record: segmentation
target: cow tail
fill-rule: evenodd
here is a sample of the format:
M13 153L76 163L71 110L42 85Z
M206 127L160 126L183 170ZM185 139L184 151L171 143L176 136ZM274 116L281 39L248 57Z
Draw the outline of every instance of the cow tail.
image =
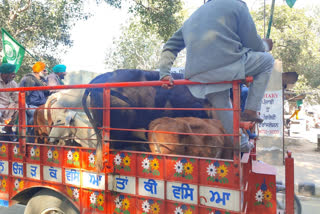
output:
M82 105L83 109L87 116L95 132L97 138L96 153L96 166L99 172L103 170L103 162L102 145L102 137L99 130L98 131L98 126L94 120L92 116L90 111L89 111L87 103L87 99L91 91L90 89L86 89L82 98Z

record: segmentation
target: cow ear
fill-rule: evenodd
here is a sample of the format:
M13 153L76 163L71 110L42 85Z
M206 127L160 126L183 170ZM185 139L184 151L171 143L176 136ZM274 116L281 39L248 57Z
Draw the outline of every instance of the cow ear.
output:
M76 112L72 111L68 111L68 113L66 117L66 126L70 126L71 122L74 118L76 114Z

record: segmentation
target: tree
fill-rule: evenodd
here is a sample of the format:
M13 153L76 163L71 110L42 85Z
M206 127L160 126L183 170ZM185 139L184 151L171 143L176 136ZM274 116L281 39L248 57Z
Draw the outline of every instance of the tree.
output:
M124 2L128 2L130 4L129 8L129 12L134 14L138 17L140 17L140 21L145 31L151 31L156 33L163 41L167 41L176 30L180 27L183 17L181 13L180 13L182 9L182 5L181 0L103 0L114 7L121 8ZM99 2L101 1L97 0Z
M70 30L77 20L83 19L87 19L89 15L83 12L83 4L84 0L48 0L44 1L20 0L3 0L0 6L0 24L18 41L28 50L34 53L39 59L43 61L51 67L59 61L57 57L57 46L69 47L73 45L70 39ZM26 73L30 72L33 63L37 62L26 53L24 61L18 73L17 79L19 79ZM0 47L2 50L2 43Z
M153 70L159 67L159 61L163 43L160 38L157 34L150 31L145 31L144 27L136 18L131 21L129 25L122 28L122 33L119 38L114 40L113 45L107 52L106 57L106 64L108 68L113 70L122 68L131 69L129 68L136 69ZM179 54L174 66L179 67L183 67L184 65L185 51Z
M274 42L272 53L275 58L281 60L283 64L283 71L286 72L292 71L304 76L307 80L307 84L312 87L318 87L320 84L320 76L318 75L320 67L320 57L319 30L319 19L315 19L313 13L307 14L304 9L291 9L286 5L275 7L271 32L271 37ZM257 29L260 35L263 35L263 8L261 8L257 11L252 13L256 23Z

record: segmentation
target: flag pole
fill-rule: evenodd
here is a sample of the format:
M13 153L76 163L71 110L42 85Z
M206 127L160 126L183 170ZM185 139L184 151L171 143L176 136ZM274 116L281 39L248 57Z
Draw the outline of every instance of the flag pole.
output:
M274 9L275 4L275 0L272 0L271 10L270 15L268 27L266 38L269 38L270 36L272 23L273 19Z

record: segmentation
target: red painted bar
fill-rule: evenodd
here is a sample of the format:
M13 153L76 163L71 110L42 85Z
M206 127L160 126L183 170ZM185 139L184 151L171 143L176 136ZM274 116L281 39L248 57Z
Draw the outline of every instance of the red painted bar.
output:
M292 153L289 151L287 151L287 156L285 159L285 179L286 191L286 206L285 204L286 210L286 214L294 214L294 160L292 157Z

